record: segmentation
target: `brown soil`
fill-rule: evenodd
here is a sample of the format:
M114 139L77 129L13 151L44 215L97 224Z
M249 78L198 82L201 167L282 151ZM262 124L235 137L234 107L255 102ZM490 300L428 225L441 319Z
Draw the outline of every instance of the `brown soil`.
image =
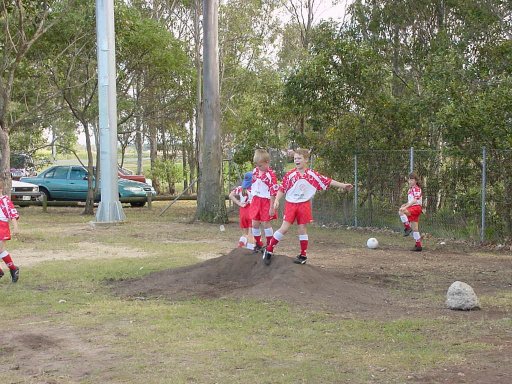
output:
M444 305L446 290L453 281L458 280L469 282L478 294L492 295L499 291L509 290L512 285L512 259L509 254L493 254L467 249L458 245L451 249L433 247L421 253L413 253L384 245L376 250L340 246L337 240L324 239L312 247L315 257L306 265L294 265L292 258L281 254L275 254L269 267L263 264L260 255L244 249L236 249L220 257L182 268L157 272L140 279L117 282L113 288L116 293L123 296L140 299L155 298L177 300L195 297L210 298L257 298L263 300L281 300L310 309L330 312L344 318L390 319L412 317L445 317L463 320L485 321L489 319L509 318L511 314L507 310L497 307L471 311L449 311ZM512 337L501 338L491 341L498 347L493 351L485 352L473 358L471 364L431 372L425 375L411 375L407 381L413 383L512 383ZM288 254L293 254L294 243L282 246ZM431 294L437 295L437 299L432 303Z
M124 281L116 284L115 290L118 294L134 297L156 297L174 300L196 297L209 298L235 297L240 298L255 298L267 300L282 300L311 308L342 313L347 316L355 315L362 316L366 313L373 318L377 312L380 316L391 315L394 306L398 305L396 300L380 288L347 279L343 274L312 265L295 265L290 257L277 254L273 256L271 265L267 266L262 262L260 253L256 254L246 249L235 249L226 255L187 267L153 273L143 279Z
M309 263L302 266L293 264L289 255L296 255L297 241L290 238L280 244L270 266L264 266L260 255L241 249L231 249L238 238L237 223L226 225L226 231L212 236L211 227L204 226L206 232L203 237L187 240L212 243L211 252L196 255L199 263L183 268L156 272L137 280L129 280L110 283L112 290L123 297L178 300L196 297L211 298L255 298L263 300L281 300L313 310L322 310L343 318L388 319L415 317L447 317L453 319L482 321L511 318L506 308L485 306L479 311L462 312L446 310L444 304L446 290L453 281L460 280L469 283L479 295L491 296L510 291L512 284L512 259L510 252L492 253L458 244L440 245L431 240L421 254L407 251L408 242L394 239L375 250L345 242L339 232L318 231L311 238ZM101 370L107 383L109 367L116 365L116 356L109 354L107 343L53 321L48 323L27 320L27 324L16 324L15 329L5 333L0 351L0 360L15 354L17 363L10 366L0 365L0 383L11 383L8 378L10 373L17 372L31 383L64 383L85 381L92 370ZM512 335L502 333L492 340L484 340L496 345L495 349L468 358L468 364L407 378L410 383L512 383ZM53 252L50 259L65 259L101 257L145 257L138 249L108 245L108 252L97 252L98 244L80 242L77 246L80 252ZM157 227L141 228L141 234L178 242L183 241L182 234L190 228L188 224L171 223ZM39 263L47 259L37 259L38 251L27 246L17 252L15 259L22 267ZM175 241L167 234L175 234Z

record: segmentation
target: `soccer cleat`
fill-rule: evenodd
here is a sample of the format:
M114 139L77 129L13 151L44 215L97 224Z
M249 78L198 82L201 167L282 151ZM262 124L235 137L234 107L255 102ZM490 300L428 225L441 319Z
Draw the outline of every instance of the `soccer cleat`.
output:
M298 255L298 257L297 255L293 262L297 264L306 264L307 260L307 257L302 255Z
M254 249L254 253L262 252L263 253L265 249L265 248L262 243L261 245L255 244Z
M408 227L410 228L405 228L404 231L404 237L405 237L409 236L412 232L412 228Z
M17 266L14 270L10 269L11 278L13 283L16 283L18 281L19 277L19 269Z
M273 253L265 249L263 253L263 260L265 264L266 265L270 265L271 261L271 257L273 256Z
M0 270L0 277L1 279L4 275L4 274L3 270Z
M421 252L422 250L422 246L415 246L415 247L411 249L411 251L416 252Z

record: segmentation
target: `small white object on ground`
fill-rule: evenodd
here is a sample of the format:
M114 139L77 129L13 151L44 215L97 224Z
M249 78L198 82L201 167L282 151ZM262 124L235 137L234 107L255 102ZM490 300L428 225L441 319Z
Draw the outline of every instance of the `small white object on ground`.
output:
M369 238L367 241L367 247L371 249L376 249L379 245L378 240L375 238Z

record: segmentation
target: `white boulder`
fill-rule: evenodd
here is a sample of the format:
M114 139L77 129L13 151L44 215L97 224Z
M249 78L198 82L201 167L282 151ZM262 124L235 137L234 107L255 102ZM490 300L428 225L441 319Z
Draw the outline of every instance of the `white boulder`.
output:
M458 310L468 310L479 309L480 307L479 301L472 287L464 282L456 281L452 283L447 292L446 304L449 309Z

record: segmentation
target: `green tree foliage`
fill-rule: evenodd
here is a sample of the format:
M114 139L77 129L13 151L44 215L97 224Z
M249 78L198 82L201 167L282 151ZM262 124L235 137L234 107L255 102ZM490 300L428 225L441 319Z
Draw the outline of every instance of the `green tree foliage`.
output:
M66 1L42 1L38 2L10 1L1 1L0 6L0 156L0 179L4 181L5 190L10 191L10 137L11 127L22 126L33 118L29 112L31 104L45 98L36 97L41 88L36 79L36 73L27 61L27 57L32 50L35 43L52 27L54 20L51 9L64 9L70 4ZM35 83L34 89L29 87ZM25 84L22 79L28 80Z
M493 155L506 164L507 153L499 149L509 149L512 135L511 90L510 42L512 6L510 2L494 1L432 1L409 0L398 1L356 0L350 8L351 20L348 25L326 24L318 26L312 35L308 56L285 81L285 100L298 119L291 136L298 144L315 148L321 164L335 173L348 174L351 164L350 157L353 153L379 149L385 150L415 148L447 153L425 157L417 169L428 178L427 188L433 212L442 206L471 211L478 207L478 199L451 201L448 192L473 185L481 176L481 146L493 148ZM494 195L510 186L510 172L495 162L488 171ZM362 179L370 181L362 192L371 197L380 181L370 168L383 168L377 163L362 172ZM501 205L495 212L505 213L504 221L510 224L510 206ZM390 168L406 172L398 156ZM397 185L399 191L404 179L396 175ZM391 175L381 173L382 182ZM453 172L463 166L465 172ZM473 195L480 191L470 190Z
M275 12L278 1L237 1L227 2L220 10L220 25L219 38L221 65L221 91L222 127L226 151L234 154L234 160L239 164L252 161L255 147L278 148L284 144L283 137L282 110L281 106L282 82L278 72L270 66L270 58L267 51L278 37L279 27Z

